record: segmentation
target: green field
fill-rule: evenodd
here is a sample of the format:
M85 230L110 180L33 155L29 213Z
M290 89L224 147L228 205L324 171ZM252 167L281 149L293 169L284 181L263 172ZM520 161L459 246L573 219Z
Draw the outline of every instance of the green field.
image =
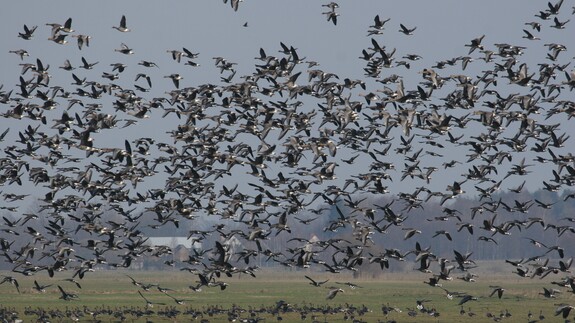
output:
M41 275L18 278L21 293L7 283L0 285L0 303L4 313L9 312L18 313L17 317L25 322L35 322L38 316L30 311L39 309L52 310L52 322L69 322L73 317L83 321L119 322L123 320L130 322L186 322L205 319L210 322L226 322L233 317L239 322L252 318L261 318L267 321L300 322L304 312L306 321L311 322L315 319L320 322L350 322L354 320L369 322L395 320L399 322L451 322L469 320L469 313L474 313L472 322L492 322L496 318L513 322L527 322L529 311L533 314L532 320L537 320L541 312L548 321L561 321L560 317L553 316L558 303L575 304L575 296L566 289L551 284L552 279L524 279L507 275L485 278L479 277L476 283L466 283L461 280L443 281L443 287L453 292L464 292L478 298L459 307L460 298L448 299L441 288L429 286L423 283L430 275L416 273L402 274L383 274L376 279L354 279L347 274L329 275L321 272L305 271L280 273L260 270L257 278L246 276L220 279L230 284L224 291L217 287L203 287L199 293L187 287L196 283L197 275L174 270L158 272L132 271L102 271L91 273L81 280L82 289L78 289L73 283ZM184 300L185 304L180 305L154 287L149 291L144 291L131 283L126 274L141 282L171 289L168 293L178 299ZM329 288L311 286L304 275L308 275L318 280L330 279L324 286L341 288L345 291L331 300L326 299ZM61 300L57 284L67 291L78 294L78 298L71 301ZM416 309L416 300L427 300L424 304L427 309L433 309L440 315L435 317ZM542 296L543 287L562 289L556 298L547 299ZM492 290L489 285L500 285L506 289L501 299L489 296ZM44 294L32 289L34 279L41 284L53 284ZM139 289L149 301L166 304L156 304L146 312L146 302L138 293ZM386 317L382 311L382 305L397 308L402 312L391 311ZM360 288L352 289L336 282L349 282L357 284ZM280 299L289 304L272 313ZM102 314L92 316L87 313L102 310ZM227 314L234 308L233 316ZM466 314L459 314L462 308Z

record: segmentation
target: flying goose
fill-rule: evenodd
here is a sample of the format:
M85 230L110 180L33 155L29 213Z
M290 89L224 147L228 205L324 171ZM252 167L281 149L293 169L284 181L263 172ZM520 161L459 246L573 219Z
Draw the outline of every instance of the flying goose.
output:
M338 293L341 292L342 292L343 294L344 290L340 288L334 288L329 291L326 297L326 299L330 300L335 298Z
M413 33L417 28L418 27L408 28L402 24L400 24L400 28L401 28L399 31L404 34L407 35L413 35Z
M130 31L129 27L128 29L126 23L126 19L125 15L122 15L119 26L115 26L111 27L121 32L128 32Z
M34 26L30 28L29 28L25 23L23 27L24 29L24 33L20 33L19 31L18 37L19 37L25 40L30 40L33 36L34 31L37 29L37 26Z
M321 286L329 281L329 279L328 279L324 281L316 281L309 277L310 276L305 275L304 277L311 281L310 282L309 284L316 287L321 287Z

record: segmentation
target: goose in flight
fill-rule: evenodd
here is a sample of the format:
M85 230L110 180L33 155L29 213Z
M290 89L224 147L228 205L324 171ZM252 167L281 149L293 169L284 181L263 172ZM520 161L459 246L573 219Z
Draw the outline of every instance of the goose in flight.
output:
M62 299L66 301L70 301L73 299L79 298L78 297L78 295L74 293L67 292L59 285L57 286L61 294L60 299Z
M52 284L46 285L39 285L39 284L35 279L34 281L34 289L39 292L44 293L45 293L46 289L47 288L51 286L52 286Z
M121 47L118 49L114 49L114 51L119 52L126 55L134 54L133 50L126 45L125 43L121 43Z
M504 291L505 291L505 289L499 286L489 286L493 289L489 296L490 297L491 297L497 293L498 298L501 299Z
M351 288L352 289L358 288L362 288L362 287L356 284L349 282L335 282L338 284L345 285Z
M11 276L7 276L3 275L3 277L4 277L2 281L0 281L0 285L5 283L7 282L13 285L14 285L18 292L19 294L20 292L19 288L19 284L18 282L15 278Z
M68 36L65 34L53 34L52 36L47 39L50 40L58 44L63 45L67 43L68 43L68 41L64 39Z
M28 28L28 27L25 23L23 27L24 29L24 33L20 33L19 31L18 37L19 37L25 40L30 40L33 36L34 31L37 29L37 26L33 26L32 28Z
M167 296L171 298L179 305L184 305L186 301L187 300L181 299L179 299L173 296L166 293Z
M470 48L468 55L470 54L477 49L483 50L484 48L481 44L482 40L484 39L485 35L482 35L482 36L472 39L470 44L466 44L465 46Z
M560 314L565 320L569 315L571 310L575 307L571 305L561 304L556 308L555 315L555 316L559 316Z
M129 32L130 30L131 29L127 28L126 22L126 18L124 14L121 18L119 26L115 26L111 27L121 32Z
M326 299L330 300L335 298L338 293L340 292L344 292L344 290L340 288L334 288L329 291L326 297Z
M64 24L65 25L63 25L56 23L46 23L47 26L51 26L52 28L52 35L54 35L61 31L68 33L74 32L74 28L73 30L71 26L72 22L72 18L68 18Z
M10 50L9 53L13 53L17 55L23 60L26 55L26 57L30 56L28 52L29 51L27 51L23 49L19 49L17 50Z
M561 291L551 288L553 289L548 289L544 287L543 288L543 292L539 292L539 295L541 295L545 297L546 298L556 298L557 295L556 294L561 292Z
M339 13L336 12L335 9L340 7L339 6L338 4L334 2L330 2L329 4L325 4L321 6L323 7L327 7L331 10L329 11L321 13L325 15L326 15L328 21L332 21L334 25L337 25L337 16L339 16Z
M310 282L309 284L316 287L319 287L324 284L328 282L330 280L328 279L324 281L316 281L310 277L306 275L305 274L305 278L306 278L311 281Z
M165 305L165 303L153 302L146 298L141 292L142 291L138 291L139 295L145 300L146 304L146 308L152 308L154 304L155 305Z
M183 77L179 74L175 73L167 76L164 76L164 78L168 78L172 79L174 85L178 90L179 88L179 81L183 79Z
M540 38L533 35L532 33L527 30L523 29L523 32L526 34L521 38L524 38L530 40L540 40Z
M85 44L87 48L88 46L89 48L89 42L92 37L88 35L77 34L79 35L73 35L71 36L77 39L77 45L80 51L82 49Z
M131 281L134 286L138 286L139 287L143 285L141 282L137 281L132 277L131 276L126 274L127 277L130 278Z
M244 1L242 0L231 0L230 3L231 6L234 11L237 11L239 7L239 3ZM223 0L223 3L225 4L229 1L227 0Z
M400 24L400 28L402 28L398 31L401 32L406 35L413 35L413 33L417 28L418 27L408 28L402 24Z

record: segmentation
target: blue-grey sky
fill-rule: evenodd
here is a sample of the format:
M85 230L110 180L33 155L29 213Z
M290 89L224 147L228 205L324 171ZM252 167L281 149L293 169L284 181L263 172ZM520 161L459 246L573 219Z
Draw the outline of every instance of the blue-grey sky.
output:
M20 63L35 63L37 58L50 65L51 84L69 86L72 91L70 72L58 68L67 59L76 67L81 64L81 56L90 62L100 62L91 70L73 70L78 76L103 82L102 72L111 72L110 64L121 62L129 66L115 83L128 87L145 82L134 82L135 75L144 72L152 76L152 92L141 94L145 98L163 96L173 88L171 80L163 77L173 73L182 74L181 87L210 83L220 84L221 73L214 65L214 57L220 56L236 64L236 82L240 76L253 73L260 47L270 55L279 55L280 42L296 48L299 55L320 64L315 68L353 79L365 79L368 84L367 90L356 89L355 94L361 95L380 90L385 86L364 77L365 62L359 59L362 50L372 46L371 37L388 50L396 49L395 61L408 54L420 54L424 59L412 62L410 70L400 66L382 70L382 77L397 74L403 77L406 89L413 91L422 79L420 71L434 65L438 61L468 55L470 40L485 34L482 44L488 49L495 50L495 44L504 43L527 47L520 61L528 64L532 73L549 52L544 44L559 43L567 46L567 52L560 54L561 63L570 62L573 56L573 22L566 24L566 31L550 28L554 21L535 18L537 12L548 9L545 1L398 1L339 1L337 26L326 20L327 2L250 0L242 1L237 12L221 1L196 1L143 2L137 1L103 2L52 1L13 1L0 12L1 63L0 84L4 84L4 90L16 88L21 68ZM178 123L175 118L161 119L161 111L152 111L152 117L122 131L93 135L99 147L123 147L123 138L132 140L145 135L161 138ZM73 20L73 34L91 35L90 46L78 50L75 39L67 36L68 44L59 45L49 41L50 28L46 23L63 23L70 16ZM476 51L470 55L475 60L462 72L461 64L438 71L443 77L462 73L475 79L487 66L480 58L484 55ZM434 190L441 191L468 169L468 164L446 171L440 170L434 176ZM200 55L193 61L201 65L193 68L176 63L166 51L184 47ZM544 166L532 175L528 184L529 189L540 189L542 180L550 179L552 166ZM399 182L400 170L393 174L392 194L412 190L422 183L410 181ZM441 152L446 156L436 161L429 159L428 165L440 167L442 162L468 150L460 147L448 147ZM383 20L389 18L382 35L368 36L367 32L376 14ZM524 29L531 30L525 23L535 21L542 23L541 32L534 32L541 40L533 41L522 38ZM17 37L25 25L38 27L32 40L27 41ZM372 161L368 158L351 170L342 167L338 171L342 180L361 167L365 167ZM16 138L18 126L9 119L0 118L2 128L12 127L8 138ZM501 83L500 93L527 92L525 88ZM553 117L549 122L562 124L561 132L574 133L567 120ZM122 15L127 16L128 33L121 33L111 28L118 25ZM572 17L570 3L565 3L558 17L562 22ZM124 55L114 51L123 43L134 49L135 55ZM398 31L400 23L410 27L417 27L413 35L407 36ZM31 56L22 60L8 50L25 49ZM145 68L136 64L142 60L154 61L160 68ZM342 148L338 154L344 158L354 155L349 149ZM521 182L523 178L511 178L505 183L512 187ZM393 153L389 158L400 167L404 162L402 158L394 158ZM302 99L312 110L318 101ZM456 133L472 133L477 130L470 128ZM61 109L56 111L48 119L59 117ZM526 160L532 160L533 154L525 153ZM110 99L103 99L101 103L110 104ZM298 81L306 81L305 72ZM564 80L561 72L556 80ZM562 95L570 97L565 89ZM163 185L155 182L151 187ZM271 173L282 170L276 167ZM400 133L394 135L397 141Z

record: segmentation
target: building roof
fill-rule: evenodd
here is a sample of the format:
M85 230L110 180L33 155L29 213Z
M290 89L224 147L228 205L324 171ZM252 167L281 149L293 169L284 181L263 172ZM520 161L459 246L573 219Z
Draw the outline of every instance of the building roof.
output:
M193 248L201 248L201 243L193 240L186 237L171 237L149 237L146 243L147 245L156 246L167 246L173 248L178 247L176 246L181 245L189 249Z

